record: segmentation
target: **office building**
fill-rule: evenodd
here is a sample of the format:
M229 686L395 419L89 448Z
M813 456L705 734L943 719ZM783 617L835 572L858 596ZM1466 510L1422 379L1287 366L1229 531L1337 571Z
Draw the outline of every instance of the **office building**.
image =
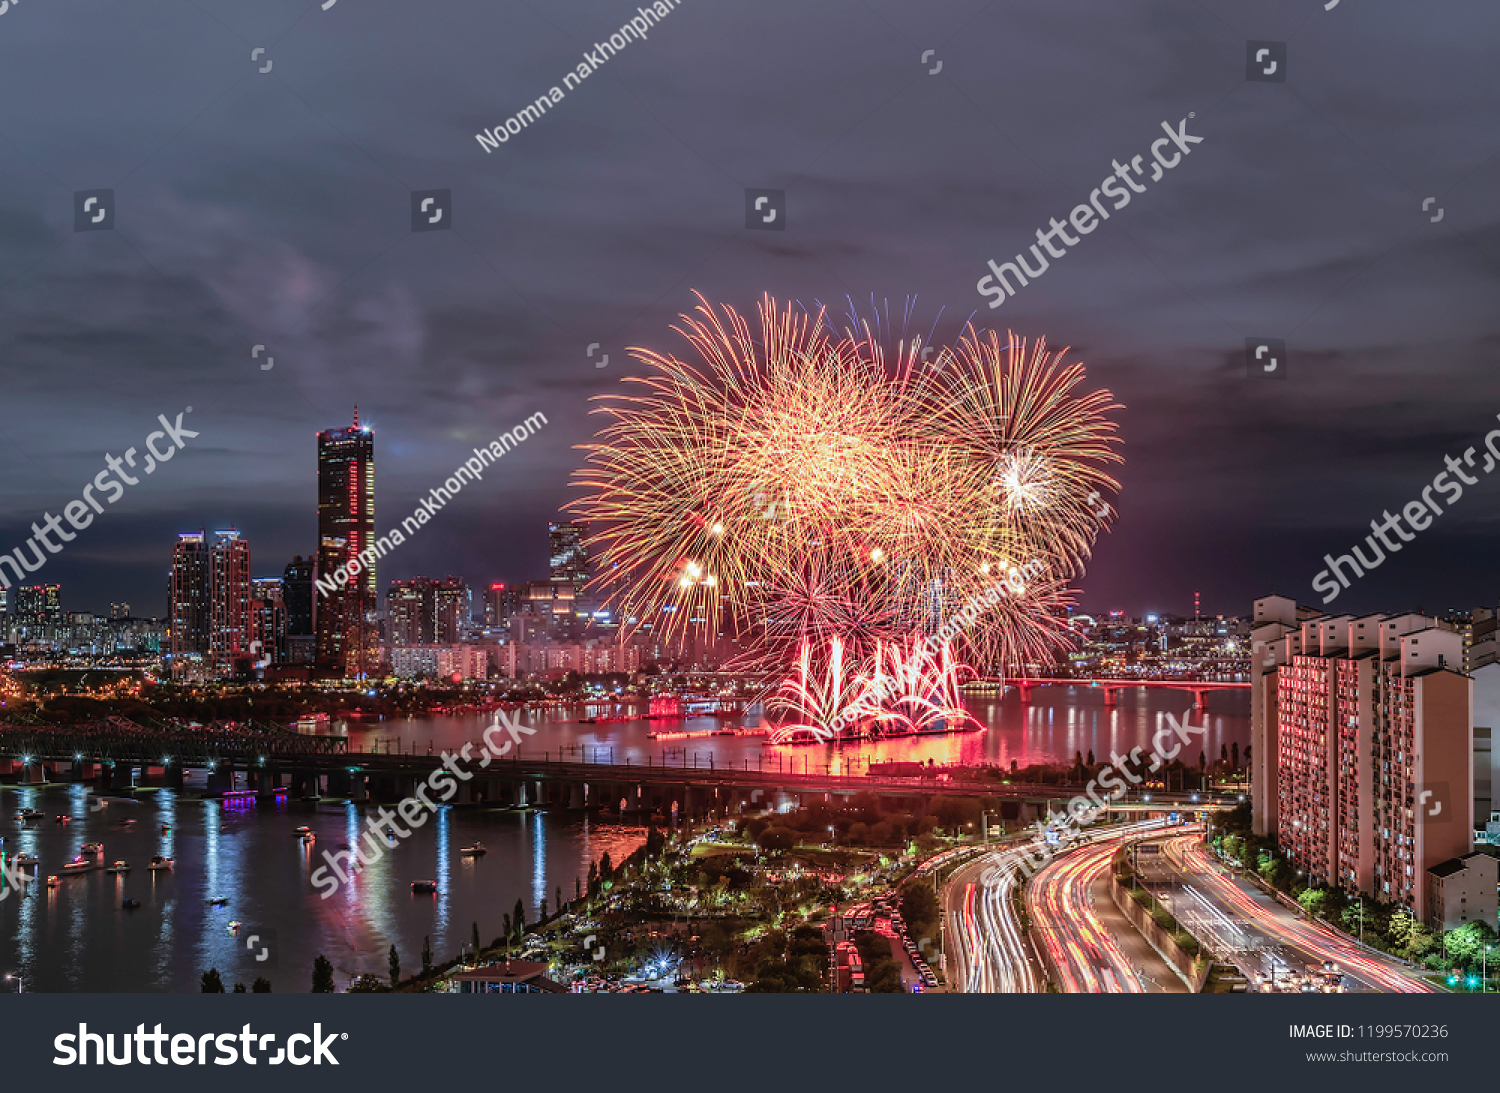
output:
M1410 908L1420 919L1429 919L1427 870L1470 850L1473 827L1473 681L1461 672L1464 640L1458 632L1421 615L1325 616L1274 595L1255 601L1252 661L1252 751L1255 831L1272 834L1309 885L1333 885Z
M357 408L352 426L318 433L318 577L330 580L374 544L374 441L371 429L359 425ZM324 674L346 678L364 678L377 672L379 661L378 606L375 566L370 564L333 591L319 597L315 613L317 669Z

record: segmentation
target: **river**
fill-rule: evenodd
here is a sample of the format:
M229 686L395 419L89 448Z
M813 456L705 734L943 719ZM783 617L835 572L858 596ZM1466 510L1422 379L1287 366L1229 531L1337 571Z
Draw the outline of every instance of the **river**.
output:
M477 922L485 945L495 938L519 898L533 919L543 899L554 907L558 887L567 899L604 851L618 863L642 841L643 828L565 813L446 809L325 900L309 878L331 852L358 839L364 814L353 805L292 802L234 807L198 800L190 784L186 793L164 790L91 810L85 786L0 787L0 851L37 855L43 879L90 841L104 844L104 862L122 859L134 866L129 874L88 873L62 877L56 890L37 885L0 901L0 975L20 974L25 990L51 992L194 992L205 969L217 967L227 988L265 976L277 991L308 991L313 960L320 953L332 961L340 990L358 973L386 976L388 947L396 945L404 976L418 969L423 941L429 938L435 962L456 956ZM1119 707L1105 708L1101 692L1059 687L1038 689L1026 705L1013 695L968 699L985 732L845 745L775 748L757 736L655 741L648 736L661 722L578 723L579 711L532 712L523 718L537 733L525 738L524 753L547 752L619 762L681 762L770 768L776 762L854 771L870 760L932 761L942 764L1071 762L1075 752L1094 752L1099 761L1148 743L1168 712L1180 717L1191 705L1187 694L1122 691ZM359 750L442 751L479 741L490 716L466 715L351 724L351 747ZM1204 749L1211 762L1224 744L1249 742L1248 693L1216 692L1192 723L1206 725ZM176 859L170 873L148 873L146 863L155 855ZM409 884L418 878L437 881L437 894L413 895ZM15 813L35 807L48 818L23 827ZM459 856L458 849L479 840L489 849L482 858ZM718 721L690 718L686 731L707 733ZM307 846L295 833L299 826L311 827L317 841ZM126 897L140 901L138 910L122 909Z

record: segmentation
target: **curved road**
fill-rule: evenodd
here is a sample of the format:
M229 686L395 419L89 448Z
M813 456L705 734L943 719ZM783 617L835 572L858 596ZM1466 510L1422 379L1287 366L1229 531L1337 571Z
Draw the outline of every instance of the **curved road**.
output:
M1014 899L1023 853L1030 841L1003 847L957 869L946 884L944 902L948 947L952 955L948 976L953 989L968 993L1038 993L1044 991L1047 978L1015 912ZM1061 858L1038 873L1034 885L1050 871L1075 860L1084 849L1104 839L1105 861L1121 839L1163 827L1164 821L1156 820L1126 824L1103 830L1076 843ZM1106 944L1119 951L1106 928L1088 910L1087 914ZM1033 909L1033 929L1051 926ZM1134 980L1129 960L1122 957L1126 969ZM1085 886L1081 901L1088 904ZM1097 880L1097 869L1090 875Z
M1306 965L1333 960L1355 990L1398 993L1437 993L1436 989L1395 960L1370 953L1328 927L1305 918L1254 887L1225 876L1222 867L1196 837L1170 840L1164 857L1182 879L1182 887L1172 901L1208 903L1219 913L1211 917L1206 932L1221 936L1199 938L1211 946L1227 937L1248 956L1241 956L1242 963L1252 964L1273 960L1278 948L1284 956L1283 965L1294 961ZM1177 910L1180 921L1193 917L1185 906Z

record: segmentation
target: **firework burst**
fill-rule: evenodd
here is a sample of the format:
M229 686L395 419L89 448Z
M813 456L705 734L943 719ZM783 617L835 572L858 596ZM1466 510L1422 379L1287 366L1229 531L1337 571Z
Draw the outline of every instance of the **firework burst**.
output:
M828 671L852 687L893 670L895 650L915 684L951 692L952 678L934 683L931 664L911 662L914 637L933 634L964 605L999 585L1005 594L953 639L952 655L986 670L1048 658L1069 636L1061 617L1102 525L1096 501L1119 488L1106 469L1120 460L1109 392L1083 390L1084 367L1062 364L1062 352L966 327L959 341L925 364L921 337L893 339L884 323L851 315L840 331L826 313L762 300L758 330L731 308L714 309L700 296L698 309L675 326L690 350L681 356L644 348L630 351L648 371L594 410L607 418L575 479L584 496L569 508L599 528L592 541L614 605L625 618L665 620L664 637L681 637L693 617L717 620L728 607L763 666L800 669L799 684L821 719L830 700L855 701ZM930 712L888 706L871 717L920 725ZM954 669L947 648L937 662Z

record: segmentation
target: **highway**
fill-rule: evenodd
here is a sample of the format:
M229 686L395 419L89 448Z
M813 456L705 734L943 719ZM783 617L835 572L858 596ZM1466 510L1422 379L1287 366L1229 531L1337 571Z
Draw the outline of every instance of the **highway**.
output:
M1344 990L1351 992L1424 993L1436 991L1400 962L1359 948L1330 928L1314 922L1283 905L1257 887L1227 875L1227 871L1195 836L1168 840L1156 864L1140 858L1142 878L1170 908L1179 921L1205 945L1226 958L1233 958L1247 974L1267 980L1302 974L1311 966L1332 960L1342 977Z
M967 993L1039 993L1045 989L1046 976L1015 912L1014 896L1023 849L1031 845L1029 841L1007 845L958 868L949 879L943 900L949 951L949 979L954 989ZM1162 828L1164 821L1158 820L1114 826L1084 839L1036 875L1034 884L1089 854L1103 853L1103 868L1108 870L1109 856L1122 838ZM1081 893L1071 891L1070 898L1090 906L1084 913L1096 925L1090 936L1103 937L1103 945L1120 952L1109 931L1094 918L1087 889L1099 874L1096 858L1088 857L1091 867ZM1051 927L1050 913L1032 908L1033 929ZM1126 973L1140 990L1140 982L1124 954L1120 956Z
M945 896L948 939L953 955L949 978L954 989L967 993L1036 993L1042 991L1045 978L1041 976L1012 904L1020 858L1020 848L1004 848L961 867L951 876Z

